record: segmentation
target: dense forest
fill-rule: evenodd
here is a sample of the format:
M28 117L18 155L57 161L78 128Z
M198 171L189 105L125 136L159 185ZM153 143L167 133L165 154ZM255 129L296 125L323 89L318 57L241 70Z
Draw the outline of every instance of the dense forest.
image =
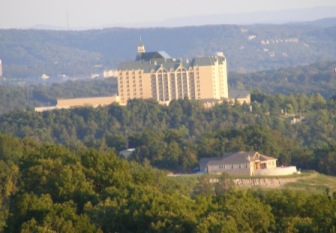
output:
M75 108L71 110L61 110L38 113L27 111L14 112L0 117L0 132L22 138L31 137L42 142L50 142L65 145L69 147L87 147L99 149L112 148L117 152L128 147L137 148L132 159L139 162L149 162L154 166L172 171L187 172L193 171L197 165L200 158L220 156L225 152L239 151L240 150L255 151L277 157L280 165L294 164L303 169L314 169L325 174L336 174L336 161L335 152L336 143L335 138L336 107L335 96L327 100L319 94L306 95L302 94L292 95L266 95L259 92L253 92L251 105L242 105L225 102L210 109L204 109L201 103L196 101L180 100L172 101L169 106L163 106L152 100L131 100L127 106L112 105L104 107L92 108ZM296 124L291 123L295 116L303 121Z
M5 78L0 81L0 232L117 232L121 233L174 232L202 233L237 232L336 232L336 189L322 186L321 191L311 192L287 188L271 189L250 189L238 187L227 174L217 175L218 183L213 183L209 175L191 175L197 182L183 182L167 173L197 173L199 160L205 157L221 157L225 152L256 151L277 158L279 166L294 165L303 171L313 170L328 175L336 176L336 62L336 29L335 25L292 24L288 25L251 25L247 26L227 25L175 28L130 29L118 28L84 31L0 30L0 58L3 62ZM25 82L16 83L15 78L38 77L45 73L52 76L65 75L73 76L98 72L105 67L115 67L120 61L134 58L139 35L142 35L147 50L165 50L175 57L187 57L209 55L221 50L227 55L230 71L229 88L251 91L251 105L223 101L211 108L204 108L201 102L186 99L174 100L167 107L152 100L130 100L126 106L112 105L95 108L85 107L35 113L32 107L55 104L57 98L71 98L95 96L110 96L117 93L116 79L70 81L63 83L29 85ZM118 152L127 148L135 148L134 152L127 161ZM266 71L262 70L303 64L312 65ZM246 74L252 70L259 72Z
M276 157L279 165L294 165L303 170L313 170L330 175L336 175L336 94L327 98L319 94L266 94L255 89L251 94L252 105L224 102L206 110L200 102L185 99L172 101L168 107L151 100L130 100L127 106L113 105L95 108L78 108L36 113L29 108L0 115L0 232L143 232L189 232L193 233L246 232L336 232L336 190L323 186L321 191L309 192L290 188L272 189L246 189L235 185L232 179L225 174L217 177L218 183L213 183L208 175L197 175L195 183L181 182L175 177L166 176L170 172L193 173L197 170L199 159L205 157L218 157L227 152L243 150L255 151ZM73 82L51 86L10 86L2 87L6 94L1 97L13 102L16 96L7 96L12 88L18 96L39 91L40 98L53 100L54 96L75 97L88 93L94 95L115 86L111 78L102 82L100 87L95 87L95 81L82 83ZM118 152L128 147L135 148L135 152L128 160L122 159ZM293 118L301 120L293 125Z
M308 64L336 59L336 44L334 39L336 35L336 25L330 25L326 27L316 24L304 23L300 24L268 25L220 25L172 28L144 28L140 29L122 28L108 28L99 30L77 31L25 30L0 30L0 58L3 62L4 76L8 78L14 78L41 77L42 73L54 77L61 75L75 76L83 74L88 75L102 72L102 68L116 68L121 61L134 59L139 38L141 35L147 51L165 51L173 57L191 58L197 56L212 55L219 51L223 51L228 60L228 66L231 71L247 72Z
M211 183L207 176L199 176L197 184L192 189L161 171L152 168L148 163L140 164L135 162L118 159L113 151L82 148L69 149L62 146L38 142L30 138L20 139L0 134L0 232L118 232L122 233L147 232L215 233L226 232L335 232L336 220L335 212L336 198L335 192L313 193L285 189L275 190L247 190L236 187L225 174L219 177L219 183Z
M269 94L275 94L306 93L304 94L319 93L327 99L336 94L336 61L330 61L328 62L324 62L312 64L305 66L300 66L283 68L276 70L272 70L256 72L245 74L240 74L232 71L229 75L229 82L231 87L238 89L246 89L253 90L257 89Z
M101 96L111 96L117 94L117 80L113 77L108 79L94 79L75 81L69 81L58 83L41 83L40 85L16 84L0 81L0 115L20 110L33 110L34 107L41 106L48 106L55 105L57 99L66 98L96 97Z

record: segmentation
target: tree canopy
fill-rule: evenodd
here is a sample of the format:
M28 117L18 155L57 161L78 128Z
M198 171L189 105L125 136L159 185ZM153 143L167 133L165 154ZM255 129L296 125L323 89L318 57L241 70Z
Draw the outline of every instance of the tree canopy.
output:
M1 184L0 209L0 232L192 232L199 233L210 232L334 232L336 220L334 212L336 205L336 193L311 193L286 189L280 190L248 190L237 188L226 174L218 177L219 183L213 183L208 175L200 176L193 190L187 185L167 176L165 172L155 169L148 164L141 164L121 159L112 151L103 151L86 148L69 148L48 143L40 143L31 139L19 139L1 134L1 140L11 145L7 149L3 147L0 162L0 180ZM22 149L14 155L9 148L14 145Z

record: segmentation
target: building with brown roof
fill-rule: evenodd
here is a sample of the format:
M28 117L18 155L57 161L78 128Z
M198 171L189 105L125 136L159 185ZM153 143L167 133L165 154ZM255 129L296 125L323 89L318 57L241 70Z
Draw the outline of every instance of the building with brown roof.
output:
M240 90L230 89L229 92L229 98L231 101L238 102L240 104L250 104L251 100L250 92L245 90Z
M234 153L226 154L220 158L202 158L199 165L201 172L213 174L226 173L236 176L244 176L267 175L287 175L292 174L297 172L295 167L289 167L285 168L281 167L277 167L277 159L269 156L263 155L257 152L238 152Z

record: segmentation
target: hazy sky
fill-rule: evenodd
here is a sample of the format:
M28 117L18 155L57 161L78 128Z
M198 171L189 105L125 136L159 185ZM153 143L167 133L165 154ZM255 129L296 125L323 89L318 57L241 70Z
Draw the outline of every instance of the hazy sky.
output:
M308 8L318 6L336 6L336 0L93 0L95 1L87 0L0 0L0 28L23 28L32 27L38 25L47 25L67 28L68 21L71 28L83 28L110 26L123 26L163 21L168 19L189 16L196 16L233 13L263 11L273 11L287 9Z

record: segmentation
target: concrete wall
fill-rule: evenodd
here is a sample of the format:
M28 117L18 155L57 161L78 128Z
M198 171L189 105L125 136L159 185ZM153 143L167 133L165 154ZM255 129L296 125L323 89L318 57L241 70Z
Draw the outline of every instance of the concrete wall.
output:
M58 99L57 101L56 108L66 108L75 107L86 106L90 106L94 107L107 105L111 104L115 102L119 102L119 98L116 96L113 96L109 97L102 97L84 98L64 99Z
M249 179L234 179L234 183L238 186L245 187L268 187L275 188L283 186L288 183L296 181L295 180L295 178L253 178Z
M280 176L291 175L297 173L297 170L295 166L291 166L289 167L281 167L265 169L255 170L255 175L260 176Z
M76 107L82 107L86 106L95 107L109 105L113 103L119 103L119 97L117 96L113 96L111 97L101 97L85 98L65 99L58 99L57 101L57 105L55 106L41 107L37 107L34 109L36 113L37 112L49 111L57 109L66 109Z
M50 111L58 108L55 107L57 106L52 106L50 107L38 107L34 108L35 112L39 112Z

